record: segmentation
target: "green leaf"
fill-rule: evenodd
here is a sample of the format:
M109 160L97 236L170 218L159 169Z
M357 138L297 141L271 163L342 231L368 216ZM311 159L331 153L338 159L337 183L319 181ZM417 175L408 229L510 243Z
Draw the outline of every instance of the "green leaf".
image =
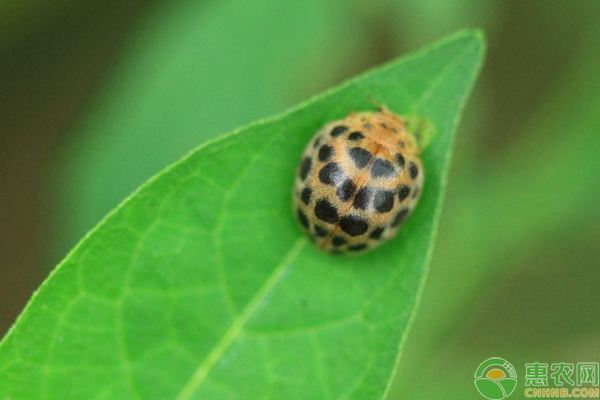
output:
M259 122L206 144L148 182L96 227L49 277L0 346L0 398L21 399L307 399L330 398L361 399L381 398L386 393L424 281L440 211L455 127L483 57L483 39L478 32L466 32L454 36L412 56L398 60L325 93L280 116ZM343 257L324 254L312 246L298 228L291 211L291 190L297 163L305 144L324 123L345 116L353 110L373 109L372 97L397 113L423 115L436 127L435 135L423 156L426 183L419 206L393 242L362 257Z

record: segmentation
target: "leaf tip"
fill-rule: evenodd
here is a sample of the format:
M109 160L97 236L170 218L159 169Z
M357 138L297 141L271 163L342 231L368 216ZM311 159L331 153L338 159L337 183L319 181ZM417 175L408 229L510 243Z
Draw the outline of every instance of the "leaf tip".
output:
M465 37L469 37L477 46L480 54L484 56L487 46L487 42L486 38L485 33L482 28L473 28L471 29L467 29L461 32Z
M487 49L487 42L486 38L485 33L483 29L477 28L471 28L458 31L453 37L455 39L462 39L465 43L468 42L470 47L476 53L477 57L477 71L481 68Z

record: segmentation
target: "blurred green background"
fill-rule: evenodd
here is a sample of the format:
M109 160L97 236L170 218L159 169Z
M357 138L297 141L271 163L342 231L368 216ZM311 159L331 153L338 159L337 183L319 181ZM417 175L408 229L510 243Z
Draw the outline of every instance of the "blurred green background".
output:
M212 0L54 1L0 2L0 318L0 336L6 331L47 273L88 230L147 178L206 140L256 119L274 114L359 72L463 28L483 27L490 48L483 72L459 128L441 227L427 284L389 398L479 398L471 379L479 362L496 355L507 359L523 374L525 362L576 362L600 360L600 172L600 1L473 1L460 0L358 1L254 0L220 1Z

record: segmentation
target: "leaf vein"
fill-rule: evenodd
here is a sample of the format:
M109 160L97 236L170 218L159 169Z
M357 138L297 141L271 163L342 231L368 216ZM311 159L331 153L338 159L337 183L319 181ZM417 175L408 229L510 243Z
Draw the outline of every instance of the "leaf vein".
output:
M284 275L288 267L308 241L303 237L296 240L296 241L289 251L283 258L280 264L276 266L271 274L244 309L242 313L238 315L220 341L216 344L208 355L201 363L175 399L178 400L190 400L198 387L204 382L211 371L219 360L229 348L242 331L244 326L253 315L267 295L271 292Z

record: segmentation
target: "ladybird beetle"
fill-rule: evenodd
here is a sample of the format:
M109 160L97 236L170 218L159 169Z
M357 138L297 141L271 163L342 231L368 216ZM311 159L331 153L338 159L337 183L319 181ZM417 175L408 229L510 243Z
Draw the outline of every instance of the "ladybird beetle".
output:
M424 174L416 140L407 127L407 120L385 109L374 112L364 112L352 113L344 119L329 123L316 134L304 151L296 176L293 194L294 212L302 227L316 244L326 251L339 253L352 252L363 252L374 248L393 237L417 204L424 182Z

